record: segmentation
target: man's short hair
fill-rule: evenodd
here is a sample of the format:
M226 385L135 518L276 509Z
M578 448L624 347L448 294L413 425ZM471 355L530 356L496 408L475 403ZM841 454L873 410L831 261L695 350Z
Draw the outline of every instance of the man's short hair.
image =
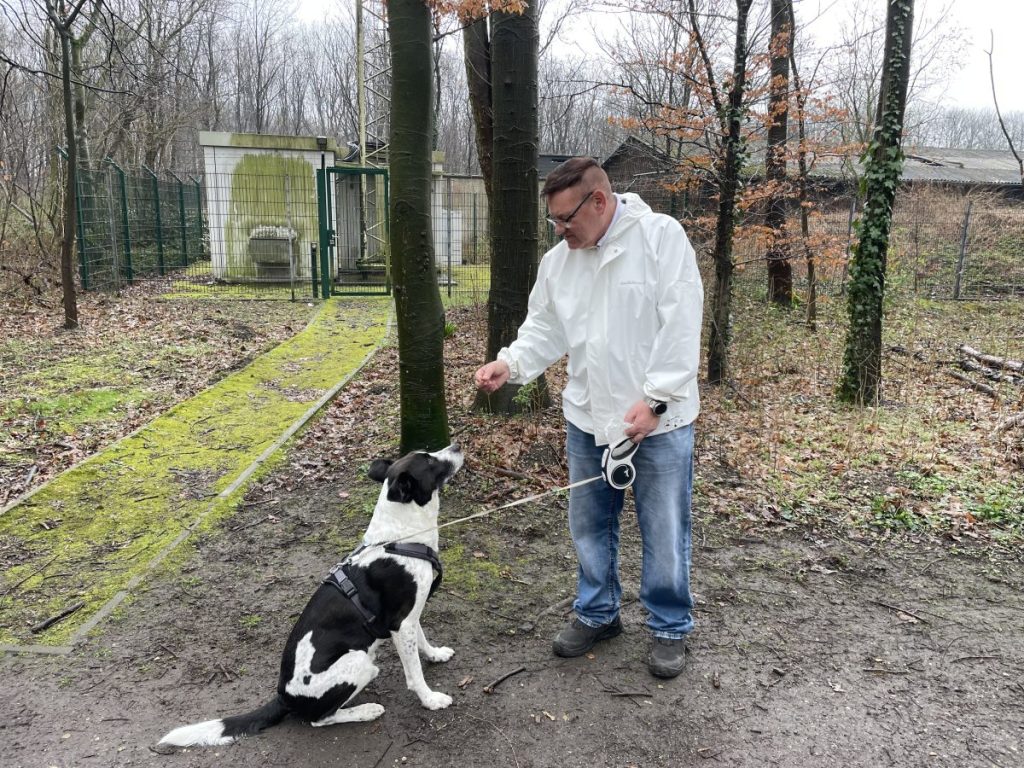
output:
M563 162L547 175L541 194L542 197L547 198L556 193L575 186L582 182L585 175L592 168L601 168L598 163L593 157L575 157Z

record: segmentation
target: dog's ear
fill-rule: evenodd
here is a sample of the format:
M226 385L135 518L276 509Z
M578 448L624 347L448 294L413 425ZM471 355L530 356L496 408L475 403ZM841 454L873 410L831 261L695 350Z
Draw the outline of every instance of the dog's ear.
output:
M410 473L402 471L399 475L391 480L388 487L387 500L405 504L414 500L417 483Z
M393 462L391 459L384 459L378 458L372 462L368 471L368 476L375 481L382 483L386 478L387 473Z

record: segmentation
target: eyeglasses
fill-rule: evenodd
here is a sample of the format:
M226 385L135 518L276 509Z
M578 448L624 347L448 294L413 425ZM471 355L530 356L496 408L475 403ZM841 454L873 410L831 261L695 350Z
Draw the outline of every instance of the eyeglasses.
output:
M567 229L571 226L572 219L575 217L583 205L593 194L595 190L591 190L580 202L573 210L570 214L563 218L555 217L546 217L547 222L556 228L560 226Z

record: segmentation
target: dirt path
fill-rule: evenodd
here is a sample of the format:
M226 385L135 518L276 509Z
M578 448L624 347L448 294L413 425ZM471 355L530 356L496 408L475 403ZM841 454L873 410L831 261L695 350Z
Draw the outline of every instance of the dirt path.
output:
M224 535L206 537L181 576L158 576L104 633L68 658L8 657L1 661L7 693L0 704L5 766L360 766L655 766L703 764L737 766L1019 766L1024 756L1024 577L1020 567L924 547L874 546L789 533L771 539L722 537L710 521L696 531L694 577L698 623L684 675L659 683L646 672L643 616L635 597L639 545L631 530L624 543L625 635L597 648L592 658L561 660L550 655L549 639L563 619L562 603L573 587L573 563L557 500L446 536L444 554L450 581L427 610L428 635L457 649L452 662L427 669L428 682L456 697L452 708L434 713L420 708L403 686L399 662L390 648L382 656L382 675L361 695L388 708L381 721L320 730L292 721L231 747L157 756L149 748L171 726L247 708L272 695L280 647L296 612L340 551L362 531L358 515L337 515L339 489L356 508L367 502L373 484L313 482L264 504L252 502L231 521ZM471 470L465 488L456 481L444 500L446 516L470 507ZM488 694L483 687L522 667ZM474 560L497 566L474 574Z
M631 520L623 524L624 635L598 647L591 657L564 661L551 655L550 639L564 619L574 587L575 561L564 518L564 501L556 497L444 532L445 584L429 605L424 624L430 637L457 650L451 662L426 669L427 681L456 699L448 710L428 712L405 690L399 663L391 648L381 654L382 673L360 697L387 708L378 722L321 729L290 721L231 747L158 755L149 748L173 726L250 709L273 695L281 646L297 614L329 567L354 546L365 526L377 489L359 470L396 443L396 354L385 348L290 451L288 461L249 492L238 511L200 539L187 559L154 574L71 656L0 657L0 763L5 768L201 767L378 768L407 765L505 768L703 766L1018 768L1024 761L1024 566L1018 553L964 536L916 542L843 521L826 509L802 525L738 508L727 490L758 476L723 463L722 439L749 434L745 427L715 421L711 397L698 458L693 584L698 608L687 668L676 681L658 682L646 672L647 641L638 602L639 543ZM557 484L564 476L558 409L499 425L469 413L468 377L481 341L456 338L448 351L453 430L467 451L468 465L445 493L442 516L451 520ZM514 671L489 693L484 688Z

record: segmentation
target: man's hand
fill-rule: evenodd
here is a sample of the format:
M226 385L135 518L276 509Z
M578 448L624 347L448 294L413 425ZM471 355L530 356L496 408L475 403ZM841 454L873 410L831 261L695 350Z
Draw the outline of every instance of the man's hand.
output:
M656 429L660 419L642 399L634 404L625 415L624 421L626 425L625 434L635 443L640 443L645 437Z
M507 382L510 376L510 370L507 364L501 360L497 360L486 364L477 370L474 377L475 384L478 389L490 394L497 390Z

